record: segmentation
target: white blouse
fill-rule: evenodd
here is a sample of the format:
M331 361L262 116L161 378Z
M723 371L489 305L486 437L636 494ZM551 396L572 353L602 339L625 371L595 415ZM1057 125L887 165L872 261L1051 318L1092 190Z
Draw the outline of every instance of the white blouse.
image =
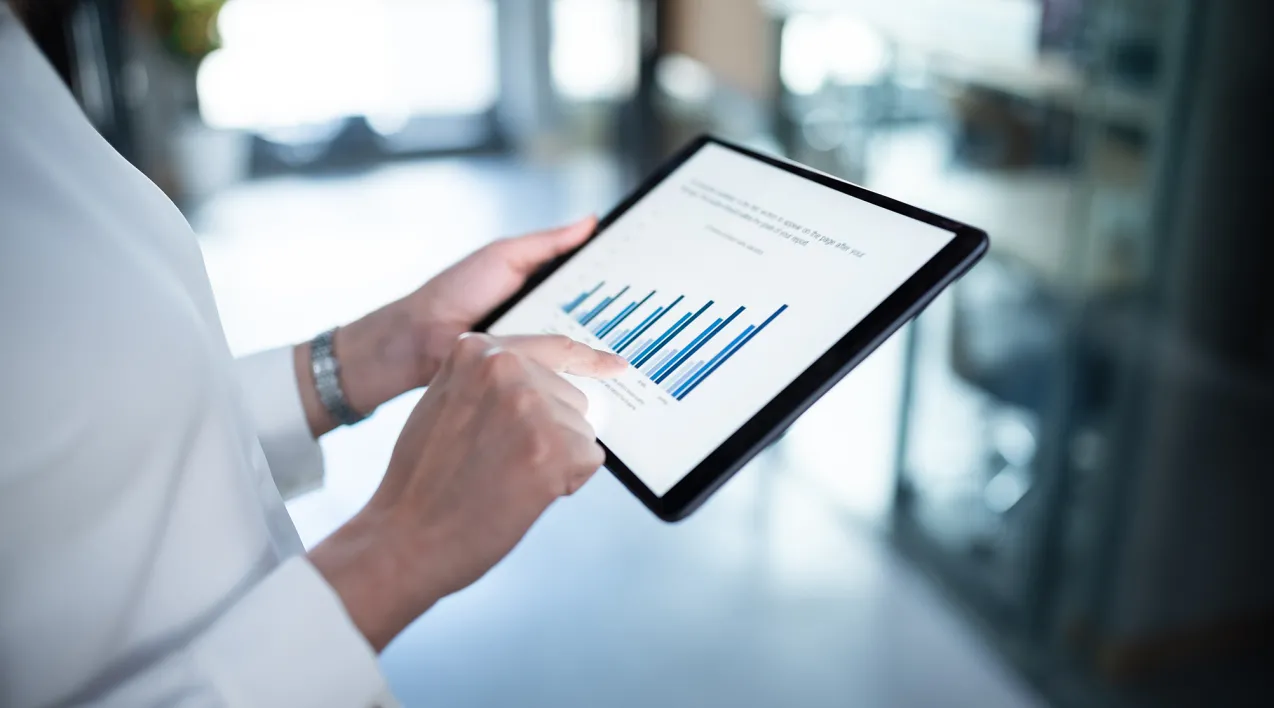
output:
M322 458L304 420L289 349L234 360L229 352L195 236L173 204L99 136L4 3L0 2L0 430L0 705L11 707L77 703L117 705L364 706L392 703L373 651L352 624L339 599L306 558L280 496L321 483Z

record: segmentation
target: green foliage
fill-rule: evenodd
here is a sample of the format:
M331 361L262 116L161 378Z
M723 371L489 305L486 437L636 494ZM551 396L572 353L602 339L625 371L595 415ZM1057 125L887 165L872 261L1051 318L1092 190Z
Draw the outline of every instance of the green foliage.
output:
M226 0L161 0L155 4L155 20L157 29L166 46L181 59L195 63L221 45L216 28L217 16Z

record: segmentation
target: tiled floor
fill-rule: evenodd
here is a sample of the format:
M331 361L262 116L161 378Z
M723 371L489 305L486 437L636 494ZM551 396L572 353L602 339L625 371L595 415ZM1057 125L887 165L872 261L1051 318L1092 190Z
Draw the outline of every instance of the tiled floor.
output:
M383 664L396 693L408 706L965 706L985 708L1041 705L922 578L886 549L873 527L888 503L901 356L895 341L878 352L690 520L672 527L656 521L604 471L578 495L555 506L510 557L473 587L441 603L405 632L383 655ZM622 190L617 173L606 160L581 158L547 168L498 159L451 160L390 166L366 173L318 179L288 178L239 186L218 196L194 214L232 348L244 351L300 340L411 289L446 264L489 238L562 221L610 205ZM373 490L416 395L386 404L369 422L325 437L329 484L289 506L307 544L318 540L356 509Z

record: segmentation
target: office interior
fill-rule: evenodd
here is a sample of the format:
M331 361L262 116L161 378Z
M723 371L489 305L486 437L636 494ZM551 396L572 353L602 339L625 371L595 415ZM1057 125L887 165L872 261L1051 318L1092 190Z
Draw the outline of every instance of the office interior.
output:
M195 226L232 348L239 353L302 340L402 294L488 240L606 211L684 141L707 131L984 228L993 238L989 256L843 381L684 524L658 522L604 471L575 496L556 504L513 554L477 584L429 611L381 657L394 691L407 706L1272 706L1274 698L1274 296L1266 185L1271 184L1272 3L1261 0L75 0L30 27L100 132L175 200ZM370 420L324 439L328 483L288 505L305 541L314 544L360 507L374 489L417 392L383 406Z

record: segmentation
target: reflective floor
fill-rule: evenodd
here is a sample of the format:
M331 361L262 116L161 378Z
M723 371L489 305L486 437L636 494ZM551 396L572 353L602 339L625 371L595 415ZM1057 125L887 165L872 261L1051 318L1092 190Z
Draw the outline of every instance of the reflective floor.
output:
M574 497L555 506L510 557L474 586L436 606L387 649L382 661L396 694L409 706L965 706L985 708L1041 705L933 588L889 550L877 531L891 488L901 351L896 340L880 350L691 519L674 527L658 522L604 471ZM238 353L301 340L412 289L447 264L492 237L556 223L610 206L623 191L618 171L605 159L583 158L541 167L492 157L393 165L364 173L318 178L283 178L232 187L193 214L232 348ZM288 505L306 542L315 543L356 510L375 488L399 429L418 393L387 404L370 421L325 437L328 486Z

